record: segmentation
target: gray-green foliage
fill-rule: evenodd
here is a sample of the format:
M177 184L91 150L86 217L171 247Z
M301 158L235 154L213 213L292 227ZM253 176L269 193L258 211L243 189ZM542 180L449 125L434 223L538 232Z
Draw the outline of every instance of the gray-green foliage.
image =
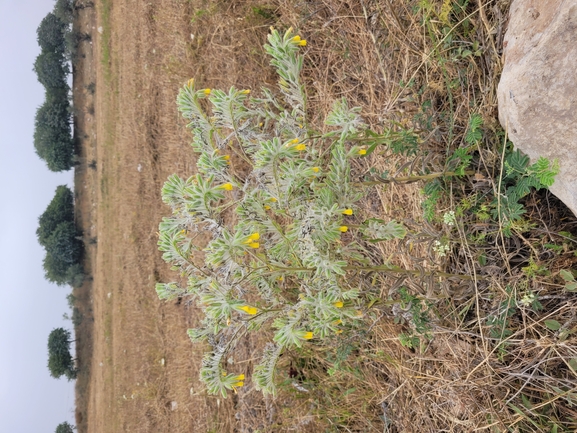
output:
M304 59L297 51L307 43L289 29L283 36L273 29L265 49L278 73L281 98L277 98L271 90L263 89L261 97L249 98L249 91L232 88L228 92L196 88L193 79L181 89L177 99L178 108L189 123L193 138L192 147L198 154L198 175L185 179L172 174L162 188L162 199L172 208L172 215L160 222L158 243L164 259L186 278L186 283L157 284L156 289L161 300L191 295L205 314L202 325L187 332L193 341L208 341L212 348L205 356L200 374L210 393L225 394L244 384L244 375L224 372L223 362L233 353L235 345L245 333L265 328L275 332L252 376L256 387L266 393L276 393L275 376L280 355L288 348L298 348L312 339L329 339L360 325L362 318L362 297L352 273L376 265L362 240L379 241L405 237L406 229L395 221L370 220L354 226L354 211L367 189L353 180L350 161L365 154L366 150L356 145L356 140L367 130L358 108L350 108L345 99L336 101L326 120L331 132L324 134L307 128L306 93L299 76ZM197 239L200 233L208 233L212 239L203 248ZM198 264L194 258L197 251L204 253L204 264ZM234 209L234 216L223 219L223 213ZM230 162L236 167L249 166L251 170L231 169Z

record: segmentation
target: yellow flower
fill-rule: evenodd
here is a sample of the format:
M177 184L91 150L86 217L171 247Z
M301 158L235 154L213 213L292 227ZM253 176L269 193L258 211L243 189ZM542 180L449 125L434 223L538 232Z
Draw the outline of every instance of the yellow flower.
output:
M222 185L219 188L229 191L233 190L234 187L233 186L231 183L226 183Z
M301 143L301 144L296 145L295 148L298 151L304 151L306 149L306 145Z
M244 90L243 90L239 93L247 95L248 94L250 94L250 90L248 89Z
M367 152L367 150L365 149L359 149L358 154L361 155L365 155Z
M299 42L301 41L301 37L298 35L297 35L293 37L292 40L294 42Z
M260 235L258 232L254 232L256 233L251 234L248 238L244 243L254 248L258 248L258 244L259 245L256 241L257 241L260 239ZM257 245L255 246L252 245Z
M243 374L241 374L237 376L236 379L238 381L243 381L245 379L245 375Z
M258 309L257 308L246 305L239 307L239 309L245 311L247 314L252 315L256 315L258 311Z
M223 156L224 160L229 161L230 159L230 155L225 155Z
M303 336L304 339L309 340L313 338L313 332L306 332Z
M254 249L258 249L260 246L261 245L257 242L252 242L248 244L249 246L250 247Z
M239 381L232 385L235 388L244 386L244 382L243 381Z
M268 200L272 202L277 202L277 199L274 197L272 197Z
M353 210L349 208L345 209L342 213L342 214L350 216L351 215L353 215Z
M272 208L268 205L264 205L264 209L266 210L270 210Z
M342 323L342 320L340 319L338 319L333 322L334 325L338 325Z
M337 229L340 231L344 233L348 231L348 227L346 226L341 226Z
M207 88L205 89L203 89L203 93L208 96L209 94L210 96L211 90L212 89Z
M312 168L313 172L318 173L320 170L320 168L318 167L314 167Z
M298 43L299 46L305 46L307 45L307 41L303 39L304 40L300 40Z
M222 376L226 376L227 374L227 372L223 370L222 372Z
M337 335L342 333L344 331L342 330L336 330L335 332Z
M300 140L297 138L294 139L289 142L292 144L298 144Z
M189 87L193 87L194 85L194 78L192 78L188 80L187 84Z
M343 303L342 301L338 301L334 303L333 302L333 306L337 308L342 308L344 304Z

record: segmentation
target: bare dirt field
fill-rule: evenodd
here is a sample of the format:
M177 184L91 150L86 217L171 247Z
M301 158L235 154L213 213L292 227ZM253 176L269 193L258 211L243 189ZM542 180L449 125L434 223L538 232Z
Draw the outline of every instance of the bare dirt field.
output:
M203 348L192 344L185 332L200 320L195 306L183 301L159 301L153 286L177 279L157 250L157 224L170 212L160 199L162 184L173 172L185 178L195 173L196 164L185 122L176 111L177 90L193 76L201 87L227 89L232 85L255 92L262 86L274 87L276 79L262 48L271 25L297 28L308 41L305 54L305 78L317 128L335 99L346 96L353 105L361 105L366 122L377 127L386 118L402 123L423 113L428 105L439 112L450 107L456 130L433 129L423 146L441 155L465 131L472 103L481 108L488 130L497 126L494 88L501 66L499 56L507 2L492 2L485 12L473 7L466 13L485 50L475 62L459 57L455 64L429 61L439 46L426 41L437 36L443 43L447 37L431 29L414 22L414 11L402 2L330 0L300 1L98 0L93 8L79 9L75 25L93 38L82 43L74 77L75 132L80 144L80 164L76 167L75 186L78 220L87 241L86 266L90 279L74 291L85 319L76 327L78 366L76 423L80 433L127 432L262 432L300 431L412 432L437 431L442 424L451 432L518 424L514 409L494 410L491 403L510 395L513 385L499 380L492 352L472 338L440 329L428 352L419 354L398 343L402 325L381 313L370 326L376 342L355 353L355 359L329 379L326 372L335 361L320 359L303 367L316 386L314 391L302 392L288 385L273 402L248 384L226 399L207 395L198 378ZM422 219L420 184L391 185L375 193L366 204L376 214L401 220ZM254 337L235 352L235 368L248 373L255 362L254 349L263 343ZM360 163L358 170L387 169L401 160L374 156L369 164ZM411 256L396 255L394 244L380 251L399 265L412 265ZM455 284L454 311L462 300L474 298L476 294ZM386 297L391 283L374 279ZM489 164L496 160L492 150L482 151ZM427 255L425 246L416 245L412 253ZM458 68L462 68L476 81L466 81ZM370 337L352 334L351 339Z

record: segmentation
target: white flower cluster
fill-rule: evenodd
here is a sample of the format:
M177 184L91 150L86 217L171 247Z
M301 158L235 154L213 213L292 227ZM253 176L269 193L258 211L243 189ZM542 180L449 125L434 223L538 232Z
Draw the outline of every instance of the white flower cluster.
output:
M449 244L447 243L442 243L441 241L437 240L433 243L433 250L437 253L439 257L445 257L450 248Z
M445 225L450 226L454 226L456 222L455 212L453 211L448 211L450 212L446 212L443 216L443 221Z

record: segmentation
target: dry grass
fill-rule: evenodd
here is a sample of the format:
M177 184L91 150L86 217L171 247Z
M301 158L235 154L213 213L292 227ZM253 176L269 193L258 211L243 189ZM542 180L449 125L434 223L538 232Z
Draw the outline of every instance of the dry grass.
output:
M169 212L160 201L160 187L170 173L188 176L196 171L188 134L174 104L178 88L191 77L209 88L274 86L274 77L261 47L270 26L294 26L308 40L304 68L314 126L323 129L322 120L335 99L346 96L351 104L361 106L367 122L378 131L393 124L422 131L420 149L430 156L414 166L441 169L448 154L461 145L471 111L481 113L487 133L476 154L476 170L485 177L494 179L499 170L495 91L501 66L499 57L509 1L471 1L465 10L442 21L441 12L443 1L250 0L223 2L172 0L157 2L102 0L80 13L79 24L91 30L94 45L75 72L75 106L94 105L96 115L78 116L75 130L87 133L82 145L83 162L76 171L76 195L85 236L97 237L98 245L89 246L86 263L94 279L75 291L87 319L76 329L81 370L77 385L77 423L80 432L157 431L271 432L294 431L406 432L545 431L557 423L560 432L575 429L575 375L566 362L576 356L574 334L562 341L543 322L552 318L574 330L575 299L562 292L556 279L527 278L519 269L526 264L532 248L544 251L543 233L576 232L574 222L558 204L548 208L548 195L533 195L526 205L532 220L542 222L538 229L504 241L493 239L494 250L487 250L487 266L478 265L479 246L462 233L450 260L440 263L427 243L412 237L405 243L386 245L374 253L409 268L443 266L447 271L475 276L475 282L446 281L441 285L415 279L399 281L389 277L357 278L358 285L382 299L365 312L367 326L338 339L283 356L284 385L277 400L264 398L249 385L227 400L205 395L197 377L203 350L192 346L184 331L198 323L197 309L185 303L157 301L153 283L175 279L155 248L158 221ZM447 234L439 223L427 224L422 219L420 184L391 184L367 198L363 216L398 219L434 238ZM432 338L418 351L401 346L398 335L411 327L390 304L401 284L430 304ZM544 308L540 313L521 308L509 321L512 334L503 339L491 336L487 318L503 300L531 290L540 294ZM379 150L355 168L360 177L374 169L396 171L408 159ZM265 336L250 339L235 352L235 367L249 373ZM472 180L454 182L441 202L443 209L454 209L459 199L471 193ZM537 257L553 274L576 263L570 251L550 258ZM479 56L462 57L455 47L467 48L474 39L481 48ZM92 81L96 82L95 96L77 90ZM85 165L94 158L98 162L95 171ZM465 42L447 44L449 36Z

